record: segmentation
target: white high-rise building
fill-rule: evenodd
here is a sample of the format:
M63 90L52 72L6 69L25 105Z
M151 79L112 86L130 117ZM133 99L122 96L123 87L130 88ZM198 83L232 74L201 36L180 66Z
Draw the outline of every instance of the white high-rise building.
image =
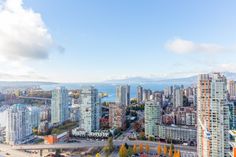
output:
M52 91L52 95L51 110L51 123L53 124L58 123L62 123L67 120L68 120L69 116L68 102L68 92L66 88L64 87L58 87Z
M40 109L38 107L34 106L30 106L28 107L30 116L31 124L33 128L37 128L40 122Z
M28 136L30 136L32 133L32 129L29 111L26 105L20 104L15 104L8 109L7 115L7 119L6 136L6 143L11 144L19 144L26 140Z
M116 87L116 102L123 105L128 106L130 103L130 86L128 85L120 85Z
M161 122L161 107L159 102L153 101L147 101L145 104L145 135L148 136L157 136L158 134L158 124L162 123Z
M207 74L203 74L199 76L198 84L197 89L197 111L198 127L197 132L198 136L197 143L197 153L199 157L223 157L228 156L229 146L228 144L229 140L228 129L229 131L229 108L226 104L227 93L226 84L226 78L218 73L214 73L211 75Z
M7 105L3 105L5 106L1 106L0 109L0 128L5 127L6 127L7 123L7 118L8 110L6 110L10 107Z
M100 99L98 95L98 90L93 87L85 87L81 90L80 97L81 101L80 108L80 128L87 132L91 132L95 130L99 130L100 128L101 109L101 104Z
M183 95L184 97L183 89L182 89L178 87L174 89L173 96L173 105L174 107L178 107L183 106Z

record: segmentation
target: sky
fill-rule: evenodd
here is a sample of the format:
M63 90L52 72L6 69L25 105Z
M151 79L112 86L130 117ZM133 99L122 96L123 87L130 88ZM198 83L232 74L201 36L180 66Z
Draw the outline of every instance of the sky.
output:
M206 73L215 71L219 72L223 71L236 72L236 0L230 0L226 1L218 0L200 0L196 1L184 0L173 1L167 0L72 0L49 0L45 1L27 0L0 0L0 80L17 81L44 81L67 82L100 82L105 80L120 79L131 77L164 78L174 78L190 76L201 73Z

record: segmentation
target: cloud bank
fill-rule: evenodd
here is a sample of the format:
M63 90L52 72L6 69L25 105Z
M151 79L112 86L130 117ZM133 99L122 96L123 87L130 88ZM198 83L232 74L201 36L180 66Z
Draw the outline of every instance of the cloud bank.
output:
M55 45L54 41L45 24L40 14L35 12L31 9L23 7L23 0L5 0L0 2L0 63L1 67L0 72L0 80L41 80L45 78L37 72L28 63L33 61L44 60L48 58L51 52L55 49L59 51L64 51L63 47Z
M175 53L180 54L192 53L196 52L203 53L214 53L227 52L231 50L220 45L211 43L196 43L192 41L188 40L185 40L180 38L176 38L176 39L168 41L165 46L167 50L168 50Z
M23 8L23 4L22 0L6 0L0 8L0 22L1 20L0 29L0 55L7 58L14 59L20 59L24 58L31 59L43 59L48 58L50 50L53 46L53 40L46 27L39 13L36 13L32 10Z

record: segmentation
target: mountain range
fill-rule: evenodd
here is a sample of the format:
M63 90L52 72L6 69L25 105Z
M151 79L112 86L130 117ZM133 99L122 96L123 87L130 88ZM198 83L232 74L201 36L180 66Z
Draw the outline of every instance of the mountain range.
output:
M197 82L198 75L194 75L194 76L179 78L171 78L167 79L159 78L154 78L136 77L131 77L124 79L117 79L105 81L105 83L120 84L139 84L152 83L169 84L196 84ZM228 80L236 80L236 73L230 72L222 72L220 73L227 77Z
M194 75L194 76L179 78L172 78L168 79L158 78L154 78L136 77L131 77L124 79L117 79L109 80L99 83L112 84L168 84L182 84L187 85L196 84L197 82L197 75ZM26 87L35 86L46 85L57 84L59 83L52 82L48 82L30 81L0 81L0 87ZM236 80L236 73L230 72L220 72L225 76L226 76L228 80Z

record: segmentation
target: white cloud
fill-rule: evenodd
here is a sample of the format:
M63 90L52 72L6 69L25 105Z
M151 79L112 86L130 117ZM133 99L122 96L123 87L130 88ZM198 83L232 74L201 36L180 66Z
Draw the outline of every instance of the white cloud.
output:
M33 59L43 59L48 57L50 50L53 46L53 41L51 35L49 34L40 14L36 13L32 10L23 8L22 4L22 0L7 0L2 4L2 8L0 11L0 55L7 58L22 59L26 58Z
M37 72L27 64L29 63L27 62L40 60L47 59L52 51L55 49L59 50L59 51L64 49L59 46L55 45L51 35L46 27L40 14L35 12L31 9L27 9L23 7L23 0L6 0L1 2L0 3L0 63L1 67L0 72L0 80L9 79L14 80L27 80L38 79L42 80L44 77L39 76Z
M165 46L169 51L180 54L191 53L198 52L207 53L211 53L226 52L231 50L220 45L211 43L195 43L191 41L178 38L176 38L176 39L168 41Z

